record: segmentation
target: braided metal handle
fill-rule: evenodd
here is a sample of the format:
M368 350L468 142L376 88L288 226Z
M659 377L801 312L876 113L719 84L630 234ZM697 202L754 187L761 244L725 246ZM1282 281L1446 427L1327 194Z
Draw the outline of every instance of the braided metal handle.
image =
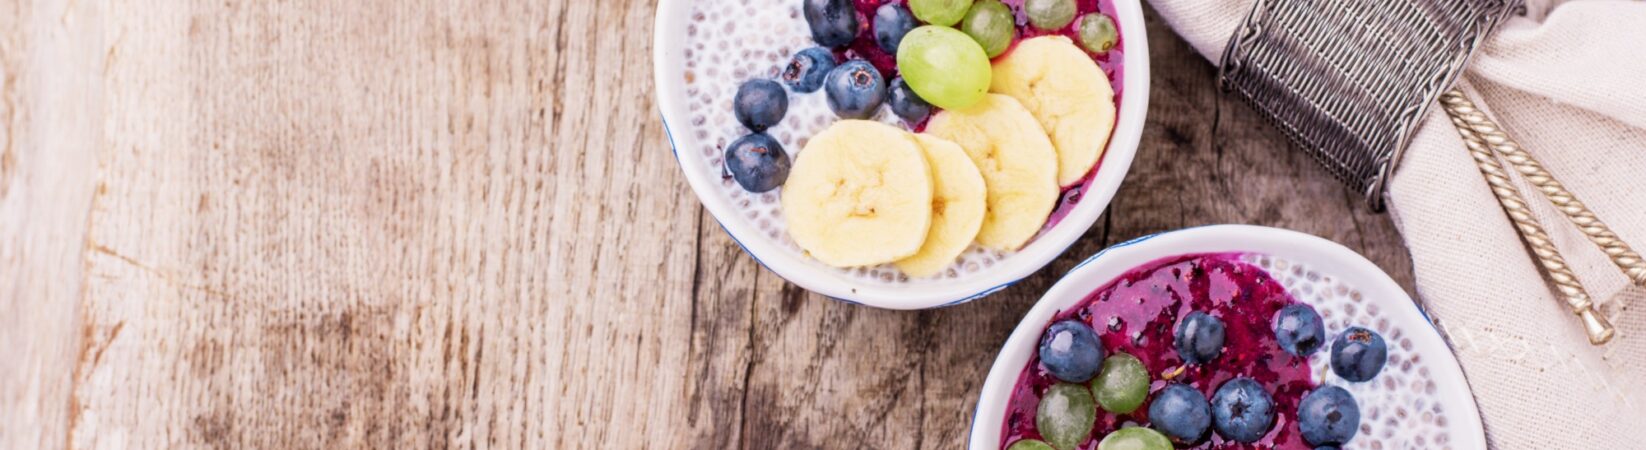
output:
M1469 121L1468 126L1530 183L1534 186L1593 243L1598 246L1619 269L1636 285L1646 287L1646 261L1569 191L1533 157L1490 121Z
M1608 250L1614 262L1627 271L1640 264L1640 256L1636 254L1556 181L1462 93L1455 89L1442 94L1440 101L1458 130L1482 174L1524 241L1536 256L1537 261L1574 314L1579 316L1591 344L1603 345L1615 335L1614 326L1595 310L1593 301L1564 259L1509 178L1508 172L1498 161L1497 154L1507 158L1576 223L1598 244L1603 241L1618 249L1616 253Z

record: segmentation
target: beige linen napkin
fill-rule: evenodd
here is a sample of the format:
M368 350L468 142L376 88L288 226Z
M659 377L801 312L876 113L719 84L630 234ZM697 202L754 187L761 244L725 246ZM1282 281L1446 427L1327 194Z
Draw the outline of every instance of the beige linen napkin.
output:
M1629 285L1627 279L1524 180L1516 180L1569 263L1619 331L1608 347L1591 347L1575 317L1554 297L1470 158L1459 136L1441 108L1434 107L1424 121L1390 184L1390 210L1412 253L1420 298L1447 334L1467 374L1495 449L1605 449L1646 448L1646 292ZM1464 77L1463 88L1576 195L1638 251L1646 251L1646 1L1529 1L1524 16L1510 18L1476 55ZM1167 22L1214 63L1253 1L1150 0Z

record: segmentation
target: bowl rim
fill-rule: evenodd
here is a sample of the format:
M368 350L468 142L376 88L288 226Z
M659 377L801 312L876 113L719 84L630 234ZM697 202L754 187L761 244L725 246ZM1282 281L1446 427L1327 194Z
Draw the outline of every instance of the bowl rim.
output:
M1361 255L1331 240L1291 230L1248 225L1209 225L1144 236L1108 247L1080 263L1051 287L1022 318L998 353L980 390L968 438L968 450L997 450L1009 393L1036 345L1041 331L1057 313L1082 301L1086 295L1140 265L1163 258L1184 254L1244 252L1275 254L1316 267L1358 288L1370 298L1390 298L1392 304L1385 304L1384 310L1397 324L1419 320L1431 326L1410 328L1415 347L1421 350L1437 346L1448 356L1440 361L1431 361L1431 376L1436 379L1458 380L1465 389L1442 389L1433 396L1458 417L1449 418L1454 443L1459 448L1486 448L1484 429L1470 386L1452 350L1427 315L1388 274Z
M690 0L660 0L654 25L653 62L657 106L676 161L701 204L742 249L766 269L807 290L849 303L889 309L912 310L956 305L992 294L1028 277L1056 259L1085 234L1107 208L1129 170L1142 137L1150 92L1147 33L1139 0L1113 0L1126 48L1122 62L1125 72L1121 85L1124 97L1119 106L1114 129L1099 168L1088 185L1081 201L1056 225L1042 232L1032 243L990 268L959 280L914 288L863 282L799 256L764 237L751 223L739 217L727 198L718 193L717 179L712 179L700 158L681 158L678 149L681 143L670 129L670 117L685 117L684 82L677 69L684 64L684 40L672 38L684 35ZM740 236L759 236L746 241Z

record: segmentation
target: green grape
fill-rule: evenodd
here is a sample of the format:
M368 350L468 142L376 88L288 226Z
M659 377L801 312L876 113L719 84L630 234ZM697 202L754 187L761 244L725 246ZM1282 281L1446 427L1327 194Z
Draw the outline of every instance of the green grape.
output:
M1118 40L1118 33L1112 18L1100 13L1091 13L1082 17L1078 32L1082 44L1088 51L1098 54L1105 54L1114 47Z
M993 77L989 59L983 49L966 34L951 28L929 25L916 28L906 34L898 49L897 60L898 67L906 83L924 100L945 109L963 109L981 100L988 90Z
M1097 450L1172 450L1173 446L1166 436L1152 429L1134 426L1121 429L1109 434L1098 443Z
M1150 382L1150 374L1137 357L1124 353L1118 353L1105 360L1099 373L1093 382L1093 390L1100 405L1107 411L1118 414L1128 414L1136 410L1143 402L1147 395Z
M1016 29L1012 11L1008 6L997 0L981 0L974 4L968 12L960 28L979 44L985 51L989 58L993 58L1005 52L1012 43Z
M1074 450L1088 439L1096 418L1096 406L1089 390L1083 385L1064 383L1059 383L1049 388L1040 400L1036 416L1036 425L1038 430L1048 443L1060 450Z
M960 22L972 4L974 0L909 0L908 5L915 16L921 21L931 25L952 26Z
M1062 29L1073 21L1077 12L1075 0L1025 0L1023 7L1031 24L1040 29L1050 31Z
M1007 450L1055 450L1054 448L1042 441L1030 439L1023 440L1020 440L1012 444Z

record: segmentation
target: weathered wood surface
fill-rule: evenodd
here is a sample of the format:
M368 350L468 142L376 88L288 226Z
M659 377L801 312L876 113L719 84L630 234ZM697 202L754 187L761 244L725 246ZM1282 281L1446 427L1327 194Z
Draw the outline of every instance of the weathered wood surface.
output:
M1410 263L1387 216L1368 215L1351 195L1242 106L1230 103L1218 145L1212 138L1213 70L1157 20L1149 22L1155 73L1152 112L1138 159L1109 212L1070 252L1034 277L986 300L934 312L890 312L843 305L798 290L752 262L705 214L678 172L651 98L651 1L271 2L8 0L0 2L0 448L396 448L455 447L638 448L958 448L986 368L1019 316L1063 271L1106 245L1147 233L1210 223L1251 223L1292 228L1332 238L1364 253L1410 287Z

